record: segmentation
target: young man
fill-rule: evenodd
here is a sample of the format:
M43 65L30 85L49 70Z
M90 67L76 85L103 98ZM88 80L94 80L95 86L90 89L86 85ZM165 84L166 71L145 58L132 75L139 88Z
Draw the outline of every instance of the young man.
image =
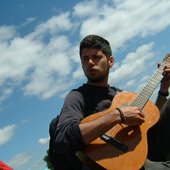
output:
M84 118L88 116L105 110L109 108L116 93L115 89L111 88L108 84L109 69L114 65L114 60L109 42L103 38L99 36L95 35L89 35L83 39L80 44L80 57L82 65L83 70L87 78L87 82L77 89L72 90L66 97L60 116L59 122L57 127L55 143L56 161L56 170L67 170L71 169L76 170L89 169L85 164L81 162L79 158L76 156L76 152L84 149L84 147L95 139L101 136L111 128L117 124L121 124L122 122L127 125L130 126L136 125L137 126L141 125L144 121L144 117L140 108L135 106L129 106L115 109L111 109L108 113L95 120L84 123L81 122ZM169 85L166 80L162 82L161 90L159 94L165 96L168 90ZM170 65L168 65L164 69L164 73L167 80L168 74L170 71ZM158 100L162 101L161 96Z

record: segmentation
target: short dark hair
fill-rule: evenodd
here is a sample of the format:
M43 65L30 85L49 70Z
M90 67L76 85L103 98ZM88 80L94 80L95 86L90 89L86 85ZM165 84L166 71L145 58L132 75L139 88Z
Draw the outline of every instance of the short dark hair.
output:
M108 57L112 56L112 51L110 45L108 41L102 37L97 35L89 35L87 36L80 42L79 53L81 57L81 53L84 48L93 48L101 50L104 54Z

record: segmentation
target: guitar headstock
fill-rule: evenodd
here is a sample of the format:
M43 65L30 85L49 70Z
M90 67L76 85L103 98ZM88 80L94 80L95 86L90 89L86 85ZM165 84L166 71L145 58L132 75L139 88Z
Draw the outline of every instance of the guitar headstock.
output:
M163 60L164 61L170 63L170 53L167 53Z

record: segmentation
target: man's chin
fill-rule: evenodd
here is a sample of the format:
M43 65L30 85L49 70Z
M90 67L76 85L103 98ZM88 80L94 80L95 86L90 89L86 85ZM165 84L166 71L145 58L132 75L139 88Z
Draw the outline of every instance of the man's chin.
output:
M104 78L102 77L98 77L94 78L95 77L91 78L88 78L88 82L93 83L100 83L104 81Z

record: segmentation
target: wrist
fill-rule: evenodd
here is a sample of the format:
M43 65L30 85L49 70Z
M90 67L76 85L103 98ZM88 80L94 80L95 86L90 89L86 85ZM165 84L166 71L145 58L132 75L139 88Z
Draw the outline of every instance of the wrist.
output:
M169 92L167 90L166 92L159 90L158 93L158 95L166 97L169 96Z
M126 121L124 114L120 108L116 108L116 110L118 110L120 117L121 123L125 123L125 119Z

